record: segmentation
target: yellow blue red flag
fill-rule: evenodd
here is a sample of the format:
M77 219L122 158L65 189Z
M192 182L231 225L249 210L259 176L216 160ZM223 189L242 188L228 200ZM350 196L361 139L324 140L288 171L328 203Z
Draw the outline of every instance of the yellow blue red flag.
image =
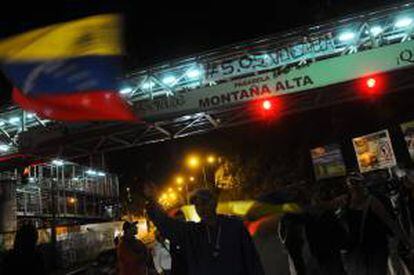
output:
M57 24L28 32L0 41L0 62L6 75L14 84L13 97L14 101L24 109L35 113L41 117L57 120L73 121L114 120L132 121L136 119L128 105L118 93L118 82L120 75L120 60L123 53L121 39L121 16L114 14L93 16L69 22Z

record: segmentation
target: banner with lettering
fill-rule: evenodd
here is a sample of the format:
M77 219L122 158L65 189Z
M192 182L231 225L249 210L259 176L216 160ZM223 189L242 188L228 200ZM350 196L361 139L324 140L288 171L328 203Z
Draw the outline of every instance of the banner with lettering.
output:
M391 71L406 68L414 65L414 40L402 43L386 46L353 54L336 57L309 64L305 66L280 69L254 76L247 77L212 86L186 91L178 92L172 96L150 99L136 102L134 107L138 116L145 119L150 118L169 117L198 112L202 112L255 100L261 98L301 92L336 84L360 78L372 74Z
M392 167L396 165L396 161L390 138L389 134L387 130L382 130L382 131L359 137L353 139L353 144L358 162L359 168L362 173L380 169L384 169Z
M335 41L330 34L321 36L308 38L305 41L280 48L276 46L274 49L263 52L255 53L251 53L228 59L206 64L206 80L207 82L230 78L254 72L272 69L282 66L289 65L298 62L310 60L332 53L335 53Z

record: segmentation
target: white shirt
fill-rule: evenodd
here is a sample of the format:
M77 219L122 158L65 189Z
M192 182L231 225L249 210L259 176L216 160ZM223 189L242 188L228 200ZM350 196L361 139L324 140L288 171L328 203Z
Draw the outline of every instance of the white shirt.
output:
M164 243L164 245L157 241L155 242L153 250L153 254L154 264L156 269L158 273L160 273L164 270L171 270L171 256L169 251L170 247L170 243L167 239Z

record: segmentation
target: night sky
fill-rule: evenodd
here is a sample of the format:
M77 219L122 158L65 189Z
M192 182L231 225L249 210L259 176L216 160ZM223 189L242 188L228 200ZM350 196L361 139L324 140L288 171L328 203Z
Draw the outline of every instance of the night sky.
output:
M129 71L133 68L142 68L152 64L209 50L225 45L280 32L356 12L366 9L374 9L379 6L399 2L388 0L320 0L254 1L249 4L243 4L239 1L173 1L149 1L135 0L87 1L69 0L47 1L33 1L15 0L3 5L0 11L0 39L35 28L96 14L118 12L124 14L125 24L125 46L127 54L124 70ZM0 98L0 104L6 103L10 98L10 88L3 76L0 75L0 88L3 92Z
M377 8L382 5L399 2L388 0L330 0L246 1L220 1L216 2L210 1L167 1L121 1L117 0L111 1L65 1L60 0L49 3L38 1L8 1L14 3L13 7L3 5L0 12L0 38L49 24L79 18L89 15L110 12L122 12L125 16L125 39L128 58L124 68L128 69L144 67L154 63L185 56L233 43L279 32L364 10ZM295 117L286 120L277 127L263 125L252 130L252 125L232 130L223 130L208 135L200 136L154 145L112 153L108 155L107 161L112 170L120 173L124 184L134 185L134 176L139 181L151 177L156 181L165 181L171 174L171 166L178 167L185 152L196 151L227 153L239 150L240 146L255 148L259 142L265 151L271 148L276 155L280 143L289 141L288 146L296 147L313 143L306 139L303 117ZM0 79L2 93L1 104L9 100L9 89L4 79ZM327 113L314 113L315 117L323 118ZM302 139L294 138L300 132ZM295 130L289 130L292 125Z
M123 1L118 0L106 1L81 1L75 0L47 1L27 1L17 0L8 2L8 6L3 6L0 12L0 38L50 24L83 17L88 15L112 12L119 12L125 15L126 31L125 37L130 66L143 67L153 63L193 54L228 44L259 37L314 23L366 9L371 9L386 4L399 2L388 0L300 0L278 1L253 1L249 4L243 4L239 1L222 1L218 2L210 1Z

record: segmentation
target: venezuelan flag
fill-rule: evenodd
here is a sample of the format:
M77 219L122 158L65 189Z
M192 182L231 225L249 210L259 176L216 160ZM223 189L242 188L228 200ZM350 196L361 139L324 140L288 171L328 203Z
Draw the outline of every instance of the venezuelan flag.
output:
M44 118L67 121L82 121L111 120L132 121L136 119L128 104L122 99L118 92L118 80L121 72L120 60L123 53L121 43L121 19L119 15L109 14L93 16L78 20L49 26L12 37L0 42L0 61L4 72L14 85L13 94L14 101L24 109Z

